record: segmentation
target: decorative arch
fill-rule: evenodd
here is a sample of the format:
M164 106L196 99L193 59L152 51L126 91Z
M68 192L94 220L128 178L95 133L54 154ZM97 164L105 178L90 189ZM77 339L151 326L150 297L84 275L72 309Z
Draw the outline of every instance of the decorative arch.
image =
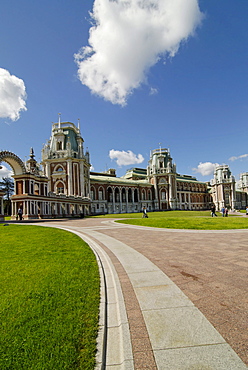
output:
M24 174L27 172L25 166L23 162L18 156L11 152L7 151L0 151L0 165L2 161L3 161L9 164L13 170L14 174L15 175L19 175Z
M59 163L59 164L56 165L53 172L64 172L65 170L64 166L63 165Z

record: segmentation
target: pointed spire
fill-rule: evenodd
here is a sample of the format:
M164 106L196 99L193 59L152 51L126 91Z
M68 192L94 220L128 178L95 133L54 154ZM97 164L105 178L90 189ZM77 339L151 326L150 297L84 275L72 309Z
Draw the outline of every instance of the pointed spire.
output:
M35 155L34 156L34 151L32 147L31 146L30 153L30 158L33 159Z
M61 114L62 113L58 113L58 127L60 130L61 126L61 116L60 118Z
M78 117L78 130L80 133L80 119Z

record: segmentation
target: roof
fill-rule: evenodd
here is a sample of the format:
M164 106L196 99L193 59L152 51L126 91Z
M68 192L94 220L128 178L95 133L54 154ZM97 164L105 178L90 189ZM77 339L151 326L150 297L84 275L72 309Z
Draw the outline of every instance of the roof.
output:
M202 184L206 185L206 182L203 182L199 181L194 177L179 175L177 176L176 177L176 181L181 182L189 182L193 183L191 182L198 184Z
M129 180L129 179L113 177L109 176L109 177L102 175L92 175L91 173L90 178L90 180L97 182L100 182L110 184L121 184L133 186L131 185L153 186L146 180Z

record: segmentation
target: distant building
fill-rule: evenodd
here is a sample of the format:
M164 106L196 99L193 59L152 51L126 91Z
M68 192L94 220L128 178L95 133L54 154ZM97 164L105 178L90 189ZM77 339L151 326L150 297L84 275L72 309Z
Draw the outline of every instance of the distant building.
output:
M22 207L24 219L78 216L93 214L112 214L136 212L141 212L142 208L146 207L148 211L169 210L206 210L214 203L218 211L224 206L232 208L245 208L247 204L248 182L248 172L241 175L238 191L235 187L235 181L228 166L218 166L215 171L213 180L209 183L201 182L192 176L178 174L169 150L165 148L154 149L151 153L147 168L130 168L123 177L117 177L114 169L110 169L104 173L90 172L90 159L89 152L84 150L84 141L80 132L80 126L76 127L72 122L59 122L52 125L51 137L43 147L41 164L37 163L32 147L29 160L24 164L14 153L7 151L0 151L0 162L5 161L14 169L15 193L12 197L12 217L15 218L18 209Z

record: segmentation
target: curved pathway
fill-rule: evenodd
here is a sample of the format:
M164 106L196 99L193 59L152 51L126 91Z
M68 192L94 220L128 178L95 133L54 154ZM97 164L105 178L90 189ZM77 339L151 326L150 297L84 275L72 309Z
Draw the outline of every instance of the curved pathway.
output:
M102 286L102 294L106 288L101 304L101 313L107 306L107 315L100 318L100 343L107 337L107 348L106 369L166 369L170 370L191 369L195 370L216 369L231 370L246 369L248 362L248 323L247 318L248 296L247 280L248 276L248 230L220 231L200 231L157 229L118 224L109 219L82 219L84 220L52 221L41 225L58 227L75 232L88 242L95 251L103 266L101 273L106 275L106 287ZM99 368L105 366L105 360L100 352L97 359ZM104 321L109 329L104 333Z

